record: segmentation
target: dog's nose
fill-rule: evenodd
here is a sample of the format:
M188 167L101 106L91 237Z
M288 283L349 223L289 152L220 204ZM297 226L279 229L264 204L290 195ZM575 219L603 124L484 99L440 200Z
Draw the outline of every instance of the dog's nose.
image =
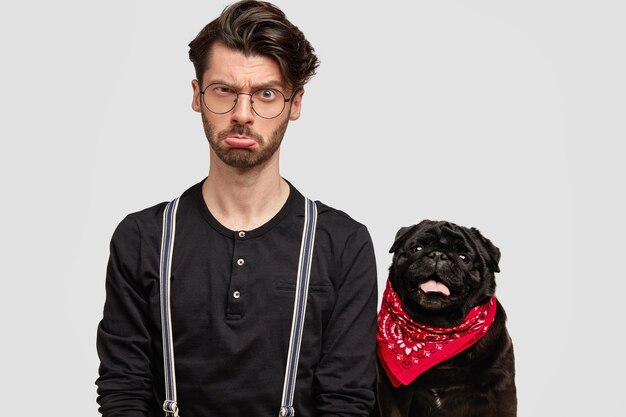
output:
M428 257L436 259L435 260L435 261L444 260L448 260L448 256L444 253L437 251L433 251L428 254Z

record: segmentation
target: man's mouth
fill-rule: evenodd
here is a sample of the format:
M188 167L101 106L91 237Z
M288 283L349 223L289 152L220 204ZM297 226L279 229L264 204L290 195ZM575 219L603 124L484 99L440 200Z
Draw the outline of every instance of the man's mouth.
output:
M224 143L225 143L231 148L249 148L253 146L257 143L254 139L247 136L239 135L230 135L224 139Z

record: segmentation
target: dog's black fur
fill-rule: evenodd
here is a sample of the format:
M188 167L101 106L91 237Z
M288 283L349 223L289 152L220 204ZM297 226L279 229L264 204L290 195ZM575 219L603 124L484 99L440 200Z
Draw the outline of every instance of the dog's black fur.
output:
M416 225L400 229L390 250L394 255L389 278L394 289L400 298L405 312L418 323L438 327L453 327L459 325L472 308L488 301L495 293L495 273L499 271L500 250L474 228L465 228L449 222L425 220ZM505 325L506 313L498 301L495 321L484 337L466 350L426 371L410 384L394 388L379 362L378 369L377 402L374 416L391 417L515 417L517 408L513 346ZM442 283L450 290L450 295L421 291L420 284L433 279Z

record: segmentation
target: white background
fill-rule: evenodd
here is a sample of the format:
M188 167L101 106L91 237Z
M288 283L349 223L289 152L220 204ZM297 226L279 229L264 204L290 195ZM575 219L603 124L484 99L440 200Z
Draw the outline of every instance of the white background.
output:
M427 218L443 219L478 228L503 251L497 294L509 313L509 328L516 347L519 416L623 416L623 333L625 222L623 150L626 102L625 7L621 1L532 0L516 1L469 1L299 2L282 0L277 3L315 46L323 65L306 89L302 118L289 126L282 153L282 174L306 194L345 211L369 228L376 247L381 290L390 261L389 248L397 229ZM96 416L95 389L98 361L95 350L95 333L104 301L104 277L110 235L125 214L173 198L208 173L208 150L198 115L190 109L193 68L187 58L188 42L227 2L81 1L3 2L0 8L0 115L2 209L1 395L4 415Z

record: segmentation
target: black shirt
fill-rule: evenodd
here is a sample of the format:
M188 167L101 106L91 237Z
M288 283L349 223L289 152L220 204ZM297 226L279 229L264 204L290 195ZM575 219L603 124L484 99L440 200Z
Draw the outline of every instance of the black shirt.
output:
M181 195L178 209L171 283L171 303L178 400L181 417L276 416L280 405L291 325L297 269L304 217L304 197L291 185L288 200L279 212L263 226L250 231L232 231L220 224L206 208L200 182ZM318 217L308 299L294 401L297 416L368 416L374 402L376 309L377 297L376 272L373 246L367 229L342 212L318 202ZM103 318L98 327L97 347L101 362L97 383L100 412L105 416L163 416L164 389L158 270L164 203L125 217L112 236L106 282L106 299Z

